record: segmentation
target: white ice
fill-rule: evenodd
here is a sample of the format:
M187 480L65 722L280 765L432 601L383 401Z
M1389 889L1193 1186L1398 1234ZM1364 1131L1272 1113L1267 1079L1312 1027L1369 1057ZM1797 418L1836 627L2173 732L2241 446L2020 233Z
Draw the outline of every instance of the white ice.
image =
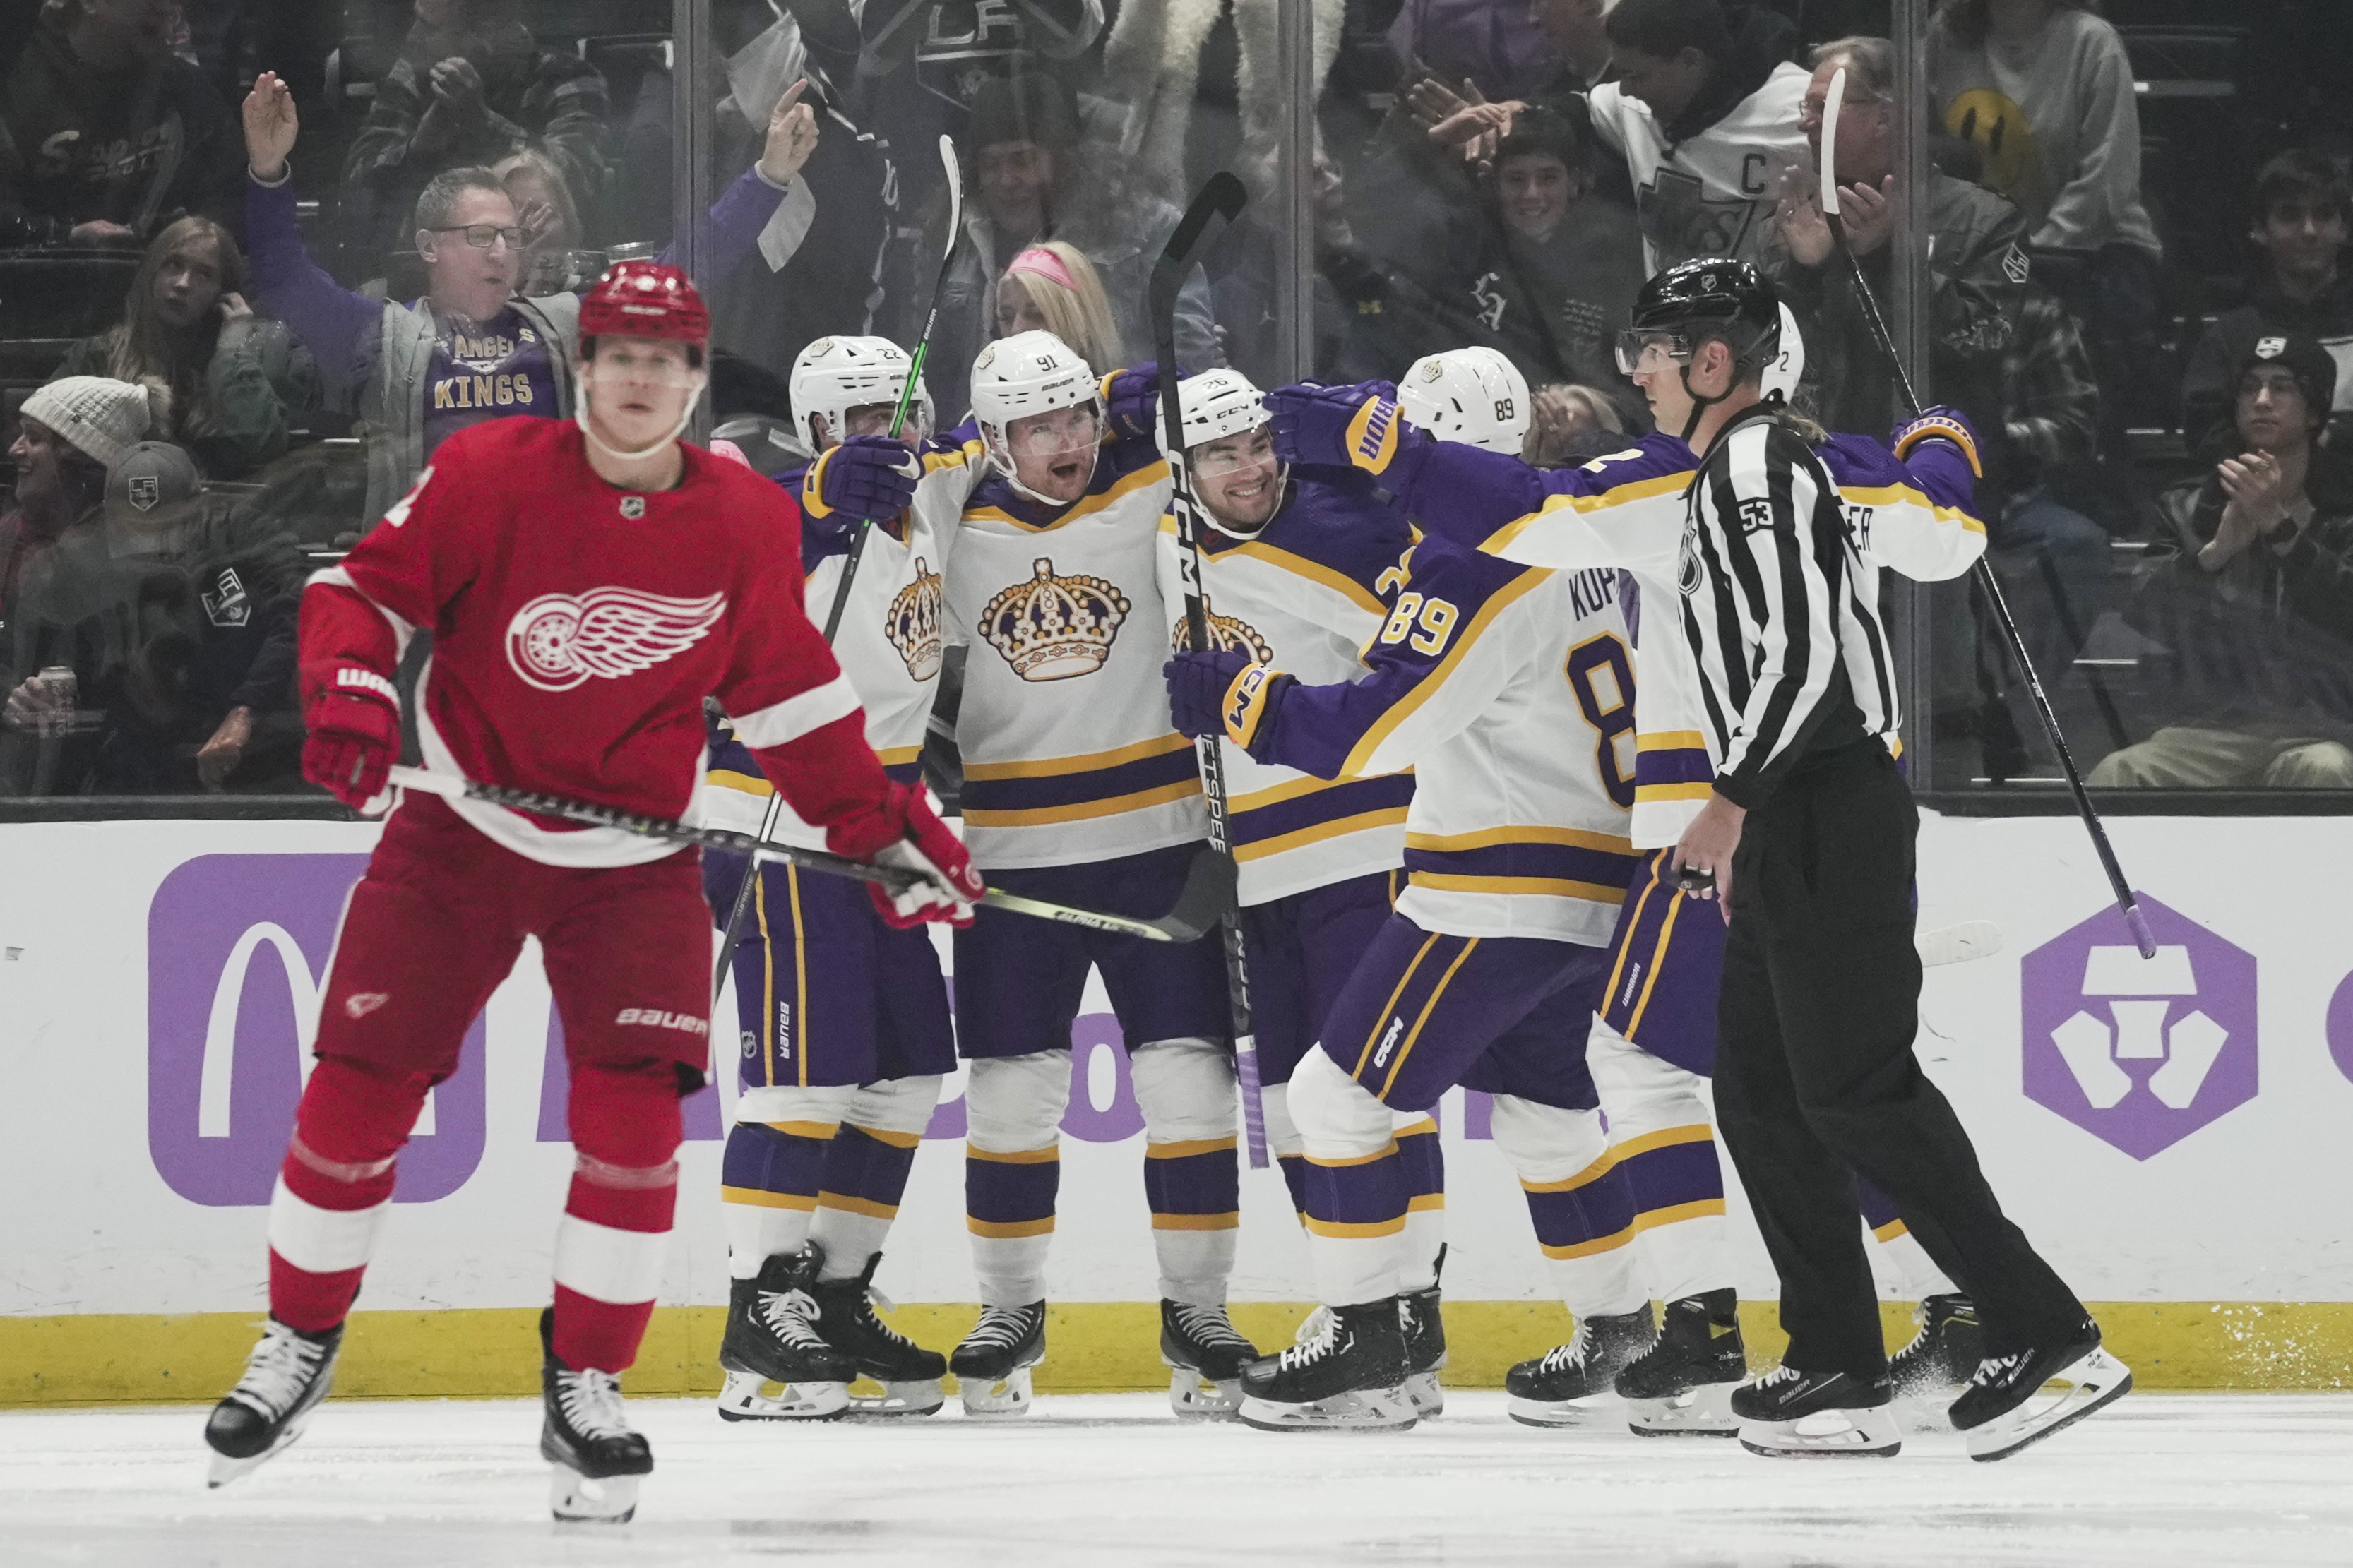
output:
M729 1426L702 1401L632 1401L659 1459L632 1526L555 1528L546 1517L535 1405L526 1402L330 1402L297 1447L226 1490L203 1489L197 1407L0 1413L0 1563L247 1568L828 1563L1086 1564L2264 1564L2353 1563L2353 1396L2139 1395L2008 1462L1973 1465L1952 1436L1915 1437L1894 1461L1777 1461L1749 1456L1722 1439L1637 1439L1620 1430L1546 1432L1511 1424L1499 1394L1453 1394L1444 1419L1394 1436L1286 1434L1176 1424L1160 1395L1042 1397L1028 1420L984 1425L954 1414L893 1426Z

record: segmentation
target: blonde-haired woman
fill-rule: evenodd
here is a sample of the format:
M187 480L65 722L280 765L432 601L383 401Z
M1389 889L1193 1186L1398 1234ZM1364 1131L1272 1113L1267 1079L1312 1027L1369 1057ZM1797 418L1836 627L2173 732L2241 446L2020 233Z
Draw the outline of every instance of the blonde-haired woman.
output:
M1115 329L1106 293L1097 273L1086 256L1073 246L1059 240L1046 240L1019 252L1008 265L997 290L997 334L1000 339L1034 329L1050 331L1103 374L1130 363Z

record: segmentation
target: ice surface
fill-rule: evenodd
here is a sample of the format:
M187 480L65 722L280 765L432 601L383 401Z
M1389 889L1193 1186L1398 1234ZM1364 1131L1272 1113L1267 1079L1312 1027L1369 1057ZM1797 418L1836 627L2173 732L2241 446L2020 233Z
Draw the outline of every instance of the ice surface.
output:
M1452 1394L1444 1419L1394 1436L1284 1434L1176 1424L1159 1394L1041 1397L1029 1420L988 1425L944 1415L902 1425L727 1426L704 1401L632 1401L659 1458L633 1526L555 1528L546 1518L535 1405L526 1402L332 1402L300 1443L260 1471L216 1494L203 1489L198 1408L0 1412L0 1560L8 1563L250 1568L824 1563L1192 1564L2290 1564L2353 1563L2353 1396L2139 1395L2005 1464L1972 1465L1952 1436L1914 1437L1894 1461L1773 1461L1718 1440L1639 1440L1620 1430L1547 1433L1511 1424L1497 1393Z

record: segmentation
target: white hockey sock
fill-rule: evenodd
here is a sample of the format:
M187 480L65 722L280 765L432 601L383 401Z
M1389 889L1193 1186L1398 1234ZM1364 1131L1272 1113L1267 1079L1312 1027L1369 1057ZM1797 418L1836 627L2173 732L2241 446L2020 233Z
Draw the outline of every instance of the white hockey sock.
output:
M1232 1059L1224 1047L1205 1038L1182 1037L1144 1044L1130 1054L1132 1083L1147 1131L1145 1185L1163 1298L1204 1307L1223 1304L1234 1262L1239 1229L1238 1097Z
M1050 1246L1059 1182L1059 1126L1070 1095L1071 1053L1060 1049L1020 1057L975 1059L967 1078L966 1211L979 1296L984 1306L1025 1306L1046 1298L1046 1260Z

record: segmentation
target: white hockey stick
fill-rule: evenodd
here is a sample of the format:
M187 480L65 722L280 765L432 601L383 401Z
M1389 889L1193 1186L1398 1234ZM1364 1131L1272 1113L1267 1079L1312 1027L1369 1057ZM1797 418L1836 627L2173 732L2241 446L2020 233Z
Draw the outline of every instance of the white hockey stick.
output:
M1925 968L1966 963L1993 956L2004 949L2003 931L1994 921L1978 920L1915 933L1915 949Z

